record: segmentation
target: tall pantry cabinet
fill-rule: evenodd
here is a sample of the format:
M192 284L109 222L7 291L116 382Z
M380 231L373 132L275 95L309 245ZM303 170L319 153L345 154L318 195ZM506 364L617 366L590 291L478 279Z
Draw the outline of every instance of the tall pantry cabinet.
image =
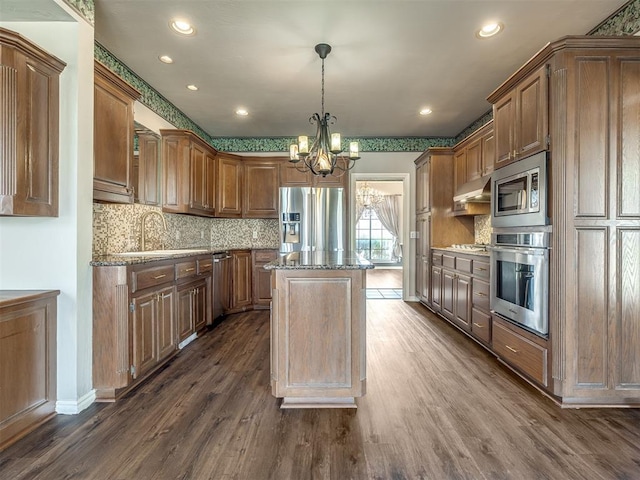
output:
M549 310L552 383L549 390L566 405L640 405L640 37L589 37L566 37L548 45L487 98L495 107L524 81L544 68L548 73L548 91L543 92L549 111L550 188L549 209L553 231L550 264ZM501 137L502 122L495 121L496 139Z

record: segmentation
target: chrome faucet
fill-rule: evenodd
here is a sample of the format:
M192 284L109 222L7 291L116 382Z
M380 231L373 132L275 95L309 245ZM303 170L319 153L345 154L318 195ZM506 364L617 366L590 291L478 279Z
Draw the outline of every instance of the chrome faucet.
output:
M146 244L145 231L145 221L149 216L154 214L159 216L162 221L163 227L163 233L166 234L167 232L167 225L165 217L158 211L154 210L151 210L141 215L140 220L141 237L140 248L141 251L145 251ZM164 249L164 241L161 241L161 249Z

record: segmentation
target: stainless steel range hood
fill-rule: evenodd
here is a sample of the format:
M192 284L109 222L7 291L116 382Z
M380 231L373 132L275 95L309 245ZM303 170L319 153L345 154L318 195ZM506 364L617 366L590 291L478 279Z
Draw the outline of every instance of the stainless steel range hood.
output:
M453 198L454 202L464 202L487 203L491 202L491 175L486 175L464 184L458 187Z

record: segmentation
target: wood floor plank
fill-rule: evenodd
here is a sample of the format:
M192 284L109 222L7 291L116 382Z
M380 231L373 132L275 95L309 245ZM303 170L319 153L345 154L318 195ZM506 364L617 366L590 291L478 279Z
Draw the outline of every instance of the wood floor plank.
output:
M491 354L419 305L395 300L371 300L367 309L367 394L357 400L358 410L337 409L281 410L269 387L269 311L249 312L230 316L184 349L168 366L115 404L95 404L77 416L57 416L0 454L0 478L15 480L79 479L83 480L210 479L248 480L277 479L438 479L640 479L640 411L632 409L562 410L496 361Z

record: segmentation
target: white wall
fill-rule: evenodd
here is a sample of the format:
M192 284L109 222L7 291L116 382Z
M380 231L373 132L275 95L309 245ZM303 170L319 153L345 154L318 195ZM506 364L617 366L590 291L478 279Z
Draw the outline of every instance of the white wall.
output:
M415 296L415 239L410 239L410 231L415 229L415 167L414 160L424 152L379 153L375 152L362 152L360 158L351 172L351 192L355 191L355 182L361 180L387 180L399 178L409 175L408 190L403 193L403 212L407 212L404 217L409 221L403 222L403 287L405 300L418 300ZM354 196L351 194L351 207L350 230L353 230L354 218Z
M92 242L93 113L93 59L94 29L60 0L55 1L73 17L74 22L1 22L0 26L20 33L68 64L60 76L59 199L59 218L24 218L0 217L0 289L57 289L61 291L58 301L57 364L57 410L61 413L75 413L93 402L92 377L92 278L90 265Z

